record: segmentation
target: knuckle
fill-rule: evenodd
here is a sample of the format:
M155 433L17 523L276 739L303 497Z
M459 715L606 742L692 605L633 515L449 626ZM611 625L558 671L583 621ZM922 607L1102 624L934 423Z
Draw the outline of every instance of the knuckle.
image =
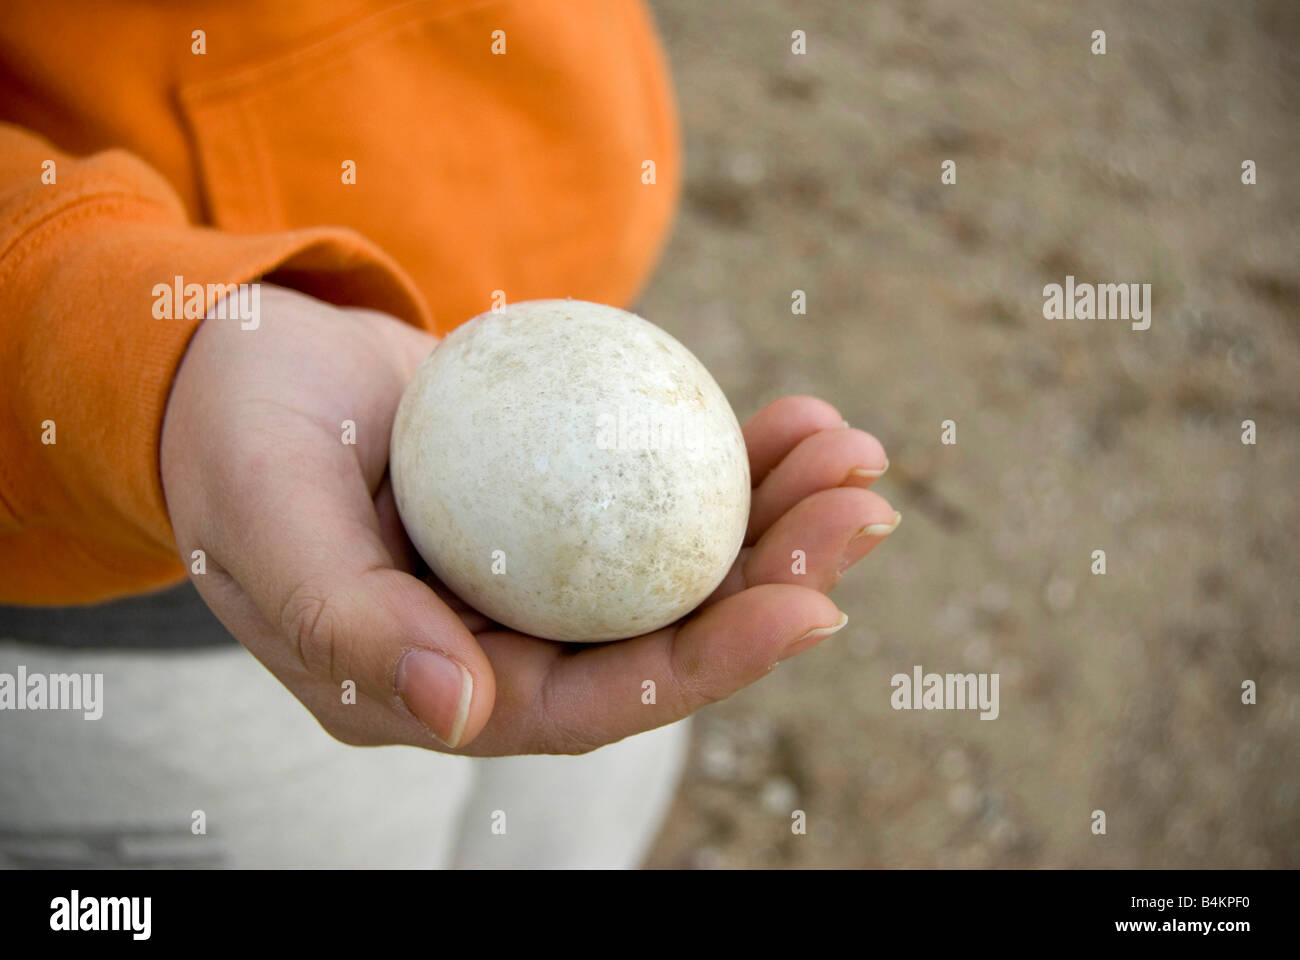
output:
M668 658L670 682L667 686L673 709L679 718L683 718L708 705L725 699L729 693L717 675L721 672L706 665L698 658L680 655L675 650Z
M304 584L291 591L281 608L280 623L282 631L289 641L303 667L312 674L333 678L335 637L337 632L335 612L328 595L308 584Z
M572 756L585 755L607 744L595 741L583 733L554 725L553 724L543 741L535 744L534 753Z
M555 702L555 695L550 683L544 683L539 692L540 702L534 715L542 719L526 752L538 754L549 754L574 756L589 753L607 744L609 740L584 727L580 728L564 719L569 713L562 705Z

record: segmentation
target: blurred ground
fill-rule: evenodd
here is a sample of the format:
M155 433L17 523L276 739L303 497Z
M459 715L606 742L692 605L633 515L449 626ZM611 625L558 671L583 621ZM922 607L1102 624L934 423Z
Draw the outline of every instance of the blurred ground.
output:
M782 393L818 393L884 442L893 466L877 487L906 516L901 528L835 592L851 623L816 651L781 665L769 679L699 715L691 772L652 858L653 866L987 866L1300 867L1300 603L1296 535L1300 520L1300 206L1293 180L1300 151L1300 3L985 3L956 0L730 4L661 0L654 5L675 72L687 145L687 178L678 230L640 311L684 340L714 372L742 418ZM1155 303L1151 330L1133 333L1125 320L1044 321L1042 287L1071 273L1083 282L1151 282ZM1001 715L891 710L889 677L918 663L931 672L1000 672ZM790 316L791 290L807 291L808 316ZM790 810L807 811L808 835L791 835ZM791 55L790 32L807 31L808 55ZM957 445L939 444L942 420L957 421ZM1090 574L1092 550L1106 550L1108 575ZM1258 422L1258 445L1241 444L1241 421ZM956 160L957 185L940 185L940 163ZM1106 30L1107 55L1090 54L1092 30ZM1244 159L1258 164L1258 185L1240 183ZM1092 810L1106 811L1107 835L1090 833ZM1258 705L1240 703L1245 679L1258 683Z

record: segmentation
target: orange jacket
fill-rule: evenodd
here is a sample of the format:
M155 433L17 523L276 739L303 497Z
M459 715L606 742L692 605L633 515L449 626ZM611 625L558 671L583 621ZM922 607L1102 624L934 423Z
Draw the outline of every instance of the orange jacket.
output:
M151 5L123 0L6 0L0 23L0 602L43 604L93 601L173 583L184 575L166 514L157 464L158 440L169 387L197 320L154 320L154 286L176 278L206 285L266 279L341 305L367 305L443 333L490 306L498 289L511 301L563 295L623 305L646 279L670 223L679 183L678 139L668 76L649 16L638 0L429 0L396 5L378 0L230 0ZM645 160L656 164L654 185L642 182Z

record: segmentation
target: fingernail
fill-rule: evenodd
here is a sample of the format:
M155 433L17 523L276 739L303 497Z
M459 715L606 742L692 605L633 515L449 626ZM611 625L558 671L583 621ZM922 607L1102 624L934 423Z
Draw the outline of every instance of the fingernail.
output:
M848 615L841 612L839 621L832 626L813 629L804 634L791 643L783 653L780 659L785 660L813 646L824 638L841 630L848 623Z
M878 523L866 525L851 538L851 542L866 537L884 537L893 532L901 523L902 515L897 510L894 514L892 522L887 524Z
M457 747L463 735L473 693L473 677L465 667L432 651L412 650L401 659L397 667L395 683L398 694L410 712L426 726L432 734L449 747Z
M863 467L850 469L850 476L874 479L879 477L885 474L889 467L889 462L887 458L885 464L881 467L877 469Z

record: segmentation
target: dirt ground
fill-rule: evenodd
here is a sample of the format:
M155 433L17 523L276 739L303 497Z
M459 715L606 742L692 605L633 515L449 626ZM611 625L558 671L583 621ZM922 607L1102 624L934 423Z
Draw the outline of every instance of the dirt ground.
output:
M1288 2L987 2L924 0L824 3L656 1L654 7L674 69L687 147L687 178L677 231L640 311L684 340L714 372L742 418L783 393L817 393L884 442L893 466L877 487L905 515L902 527L835 592L851 622L838 636L697 718L689 776L655 849L651 866L1300 867L1300 599L1296 537L1300 521L1300 209L1293 166L1300 155L1300 4ZM892 710L890 677L921 664L927 672L998 672L1001 714ZM1127 320L1044 320L1043 285L1078 281L1152 284L1151 329L1134 332ZM791 316L792 290L807 291L807 316ZM793 29L807 31L807 55L790 52ZM940 184L941 162L956 161L956 185ZM807 835L791 833L793 809L806 811ZM940 443L943 420L956 421L957 443ZM1258 183L1242 184L1242 161L1256 162ZM1096 549L1106 550L1107 574L1090 572ZM1106 54L1089 52L1096 29L1106 31ZM1257 444L1242 444L1245 419L1257 423ZM1257 704L1242 704L1244 680L1257 684ZM1093 834L1093 810L1105 811L1106 834Z

